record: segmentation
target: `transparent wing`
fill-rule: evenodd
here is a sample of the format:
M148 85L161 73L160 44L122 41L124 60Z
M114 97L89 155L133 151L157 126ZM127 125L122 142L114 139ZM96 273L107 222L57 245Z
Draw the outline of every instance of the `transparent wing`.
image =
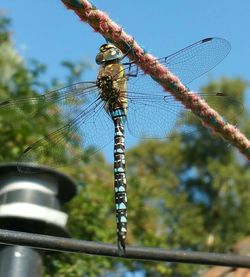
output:
M181 122L187 122L194 118L191 112L186 113L183 105L172 96L163 91L162 87L135 65L131 63L126 68L126 73L128 77L128 91L133 91L139 93L130 93L128 99L129 104L128 115L128 127L131 133L137 137L160 138L175 136L177 131L188 132L195 131L187 124L181 124ZM219 38L208 38L197 42L169 56L161 58L158 61L164 65L175 74L186 84L210 70L226 57L230 50L230 44L226 40ZM223 114L223 106L225 109L227 102L236 103L238 102L228 96L220 97L223 95L214 93L216 94L199 94L201 97L205 97L209 104ZM236 118L230 118L234 123Z
M65 125L57 130L48 134L28 147L24 152L18 163L19 171L26 172L27 168L23 163L36 163L38 160L40 165L41 164L55 168L69 165L71 166L80 161L77 159L83 159L83 153L80 149L85 149L93 146L96 152L110 142L113 138L113 125L109 116L106 112L102 100L98 99L84 109L74 118ZM28 169L30 173L30 168L28 168Z
M139 138L172 138L180 135L180 133L189 133L197 131L197 125L191 124L197 119L190 110L188 110L172 96L163 92L164 93L136 93L128 92L128 106L127 125L131 134ZM232 106L236 108L238 112L242 112L242 105L233 98L219 93L201 93L196 95L198 95L202 98L217 111L222 114L224 110L230 106ZM232 122L238 121L237 120L236 112L224 120Z
M171 71L181 78L182 82L186 84L204 74L213 68L219 63L227 56L230 51L231 47L229 42L224 39L220 38L207 38L193 44L165 58L159 59L160 62L166 65L169 69Z
M158 59L159 62L164 65L173 73L178 77L179 77L182 83L187 84L204 74L213 68L225 58L228 54L231 48L230 44L227 40L220 38L206 38L195 43L171 55ZM131 63L126 67L126 73L129 79L128 90L134 90L130 85L135 85L143 91L150 88L151 91L158 91L162 88L149 76L145 74L143 70L139 69L135 64Z
M105 110L99 95L98 89L94 82L82 82L70 86L33 97L20 98L5 100L0 103L0 112L3 111L6 117L8 112L17 112L27 120L37 117L44 116L48 117L58 115L61 122L65 122L64 126L56 130L51 132L31 145L25 150L18 163L18 166L21 171L26 171L28 168L22 166L22 163L37 163L47 165L53 167L59 167L68 163L73 162L82 157L83 153L80 149L80 147L86 148L91 147L97 150L101 148L111 141L113 137L113 125L111 120Z
M4 101L0 103L0 110L14 109L24 115L35 116L46 113L47 109L51 107L52 111L62 115L66 123L65 126L47 135L27 148L21 159L22 162L34 162L38 160L46 165L59 166L63 163L68 161L70 157L78 158L76 145L84 147L92 145L99 149L111 140L113 136L113 125L103 106L103 102L100 100L97 87L95 82L83 82L58 90L34 97ZM128 92L128 127L132 134L139 137L147 137L151 138L164 137L170 137L176 133L176 127L180 121L184 110L182 104L178 102L172 97L163 92L160 86L141 70L138 70L137 66L130 64L126 69L128 80L128 91L135 91L136 93ZM208 71L221 61L227 54L230 49L230 45L227 41L217 38L209 38L198 42L187 47L171 55L158 60L165 65L186 83L187 83ZM185 131L190 132L190 128L180 124ZM223 97L212 98L217 99L223 100ZM58 111L54 109L57 107Z
M31 97L17 98L5 100L0 103L0 112L12 111L13 109L17 112L26 117L34 116L38 116L44 113L46 113L52 108L54 113L58 112L59 113L63 114L64 118L71 119L73 114L79 112L83 105L87 105L93 101L98 97L98 90L94 82L80 82L60 89L48 92L44 94ZM56 106L59 110L54 110Z

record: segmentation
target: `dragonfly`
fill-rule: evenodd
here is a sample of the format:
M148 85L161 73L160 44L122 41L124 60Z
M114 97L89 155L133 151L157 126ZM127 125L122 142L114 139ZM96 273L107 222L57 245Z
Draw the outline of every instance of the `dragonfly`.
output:
M183 105L159 86L150 76L146 74L132 61L124 62L128 55L122 53L120 49L108 42L100 47L95 61L99 66L97 80L89 82L81 82L56 90L32 97L6 100L0 103L0 108L12 108L21 110L31 106L40 107L50 104L56 104L61 112L66 124L58 129L46 135L26 148L21 157L18 166L21 171L25 171L25 167L21 167L23 162L35 163L39 155L45 157L48 152L54 156L52 167L60 164L64 152L69 155L75 155L70 149L70 142L77 138L80 145L85 149L92 145L99 150L114 139L114 187L116 215L118 255L124 255L126 250L127 224L127 193L125 159L125 128L137 138L166 138L170 139L176 136L176 125L181 118L190 116L190 111L185 112ZM184 48L175 53L156 60L180 78L185 85L212 69L226 57L230 50L230 43L224 39L215 37L203 39ZM197 93L200 97L205 98L213 103L222 103L226 105L233 99L221 93ZM187 133L194 131L188 126L181 126L181 132ZM33 108L31 114L35 114Z

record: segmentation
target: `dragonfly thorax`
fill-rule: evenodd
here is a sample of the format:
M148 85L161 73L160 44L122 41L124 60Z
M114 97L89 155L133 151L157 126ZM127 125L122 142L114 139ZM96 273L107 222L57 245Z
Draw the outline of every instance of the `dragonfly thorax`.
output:
M112 76L102 76L97 79L97 85L100 91L100 96L103 101L111 103L116 103L118 100L119 94L119 90L115 84L115 81L113 81Z

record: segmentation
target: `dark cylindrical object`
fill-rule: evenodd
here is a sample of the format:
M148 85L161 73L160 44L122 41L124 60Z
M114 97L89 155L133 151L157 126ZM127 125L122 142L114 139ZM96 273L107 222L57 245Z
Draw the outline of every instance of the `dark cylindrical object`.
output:
M3 248L0 252L0 276L7 277L21 277L19 276L26 277L31 277L42 276L43 270L42 253L34 249L24 246L8 246Z
M12 231L2 230L0 228L0 242L8 244L18 244L33 247L40 249L58 251L81 253L101 256L119 257L116 245L107 244L90 241L86 241L67 238L41 235ZM249 256L243 256L226 253L213 253L184 250L167 250L159 248L147 247L128 247L126 249L126 255L122 258L131 259L170 262L190 263L194 264L215 265L233 267L241 267L250 268L250 260Z
M0 166L0 228L10 230L49 235L64 236L69 237L66 227L67 214L61 211L61 205L73 197L76 191L73 181L65 175L46 167L40 167L23 165L26 169L25 173L20 173L17 168L16 164L5 164ZM42 261L43 251L37 250L23 246L4 246L0 248L0 276L9 277L39 277L42 273Z

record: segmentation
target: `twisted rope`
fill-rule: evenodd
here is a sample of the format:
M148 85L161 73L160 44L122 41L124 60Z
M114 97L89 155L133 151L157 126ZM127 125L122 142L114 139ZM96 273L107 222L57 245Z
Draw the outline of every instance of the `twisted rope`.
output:
M102 35L125 53L128 49L128 44L132 49L133 54L129 54L128 57L135 60L135 62L145 73L150 75L153 79L161 85L165 91L169 92L188 109L191 109L193 113L199 117L203 125L211 129L215 133L219 134L225 140L236 147L250 161L250 141L235 126L228 123L202 99L196 94L188 90L175 75L174 75L165 67L159 63L155 57L147 53L135 42L133 38L122 30L122 28L109 18L107 14L99 10L92 4L86 0L61 0L68 9L72 9L80 18L83 21L89 24L94 30Z

